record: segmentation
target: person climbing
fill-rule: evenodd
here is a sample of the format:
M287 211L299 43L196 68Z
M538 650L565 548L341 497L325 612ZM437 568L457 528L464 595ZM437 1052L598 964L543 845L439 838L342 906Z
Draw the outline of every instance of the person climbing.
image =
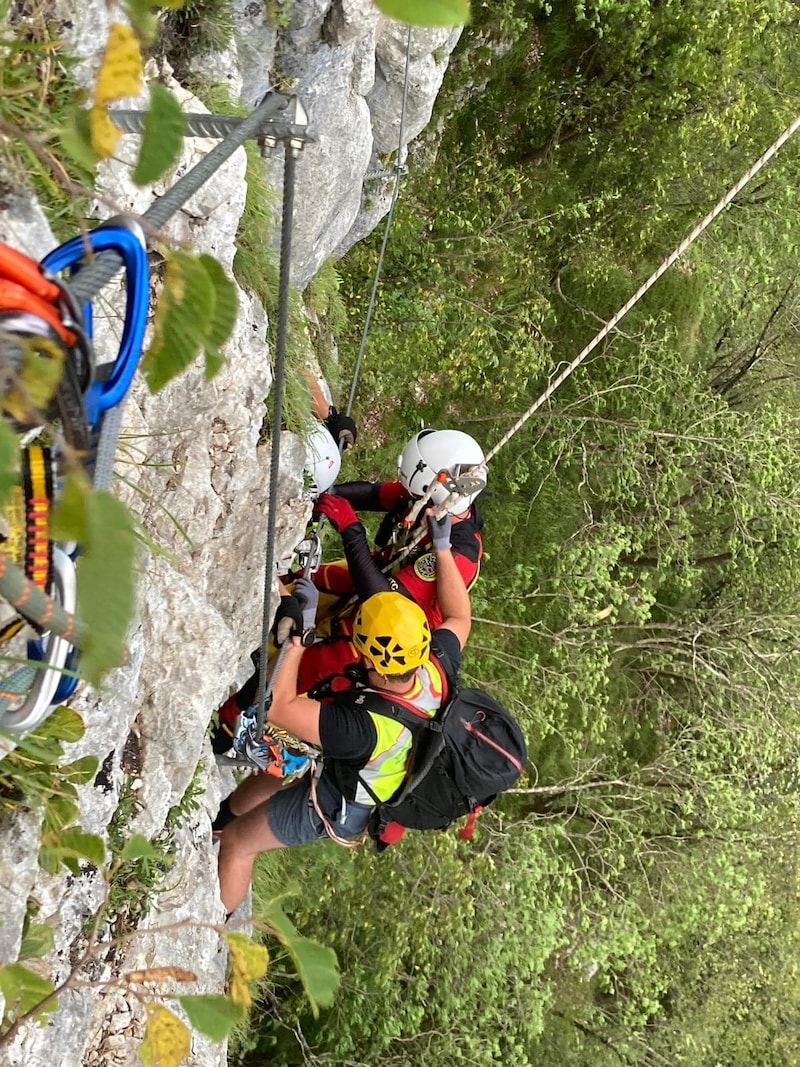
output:
M300 692L305 692L322 678L342 672L348 664L358 661L358 653L350 639L357 602L379 591L398 591L421 606L432 630L443 622L437 594L435 555L428 535L391 574L381 571L390 556L392 537L418 499L430 491L430 502L435 506L447 505L452 522L452 549L455 563L469 589L478 577L483 550L482 537L483 520L475 502L485 483L484 453L477 442L463 431L426 429L419 432L407 443L398 460L398 480L380 483L358 481L343 483L318 497L314 510L325 515L343 539L346 560L322 565L313 576L314 583L323 595L325 617L340 611L334 622L325 624L323 639L306 649L299 671ZM253 654L254 671L242 687L220 706L211 734L212 748L217 755L229 750L238 715L254 703L258 682L258 652ZM376 537L378 551L373 555L355 509L386 512ZM454 480L478 469L470 492L453 495L437 477L443 469ZM327 402L319 389L314 401L318 415Z
M387 574L381 569L390 561L397 532L406 527L407 519L416 501L425 496L433 507L445 506L453 519L453 554L469 589L478 576L483 551L482 536L483 520L474 501L487 483L483 452L476 441L463 431L423 429L408 442L398 460L398 480L380 483L356 481L337 484L317 498L315 512L326 517L342 537L347 566L339 562L321 565L313 578L319 590L341 596L354 593L361 600L379 591L396 590L410 597L424 609L432 629L440 624L442 618L436 596L435 559L427 536ZM371 551L356 510L386 512L376 535L376 553ZM459 484L459 479L470 479L465 492ZM419 526L419 519L410 530Z
M422 609L397 591L382 591L368 598L358 608L353 635L367 687L360 692L358 704L335 694L325 703L299 694L298 671L304 651L299 636L314 625L319 592L308 578L297 580L294 594L283 597L275 619L292 618L295 628L274 683L268 721L321 748L323 769L318 777L312 773L282 788L281 780L261 773L245 779L222 804L212 827L220 836L219 868L220 894L228 916L242 903L250 885L255 858L261 852L327 838L352 846L363 841L374 802L388 800L402 783L412 738L407 726L370 708L370 693L400 696L426 715L433 716L446 696L447 675L455 675L471 625L469 594L450 547L450 515L438 520L429 515L437 566L438 597L444 620L432 633Z

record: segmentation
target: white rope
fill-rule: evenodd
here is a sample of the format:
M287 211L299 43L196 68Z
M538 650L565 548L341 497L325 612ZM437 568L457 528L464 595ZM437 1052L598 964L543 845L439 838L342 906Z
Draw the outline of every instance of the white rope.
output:
M680 244L605 325L570 364L552 381L544 392L534 403L514 424L486 456L485 464L492 460L534 413L545 404L556 391L653 285L677 260L727 206L760 169L773 157L800 126L799 115L705 217L701 220Z

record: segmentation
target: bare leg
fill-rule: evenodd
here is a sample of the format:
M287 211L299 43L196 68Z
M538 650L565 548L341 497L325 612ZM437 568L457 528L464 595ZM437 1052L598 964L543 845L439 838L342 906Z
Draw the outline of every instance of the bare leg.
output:
M250 775L243 780L229 796L230 811L236 816L242 816L268 799L281 789L284 783L284 779L259 771Z
M261 852L284 847L269 826L264 804L233 820L222 835L218 860L219 868L220 895L227 914L235 910L245 898L252 879L253 868L256 856ZM266 775L259 775L260 779L271 777Z

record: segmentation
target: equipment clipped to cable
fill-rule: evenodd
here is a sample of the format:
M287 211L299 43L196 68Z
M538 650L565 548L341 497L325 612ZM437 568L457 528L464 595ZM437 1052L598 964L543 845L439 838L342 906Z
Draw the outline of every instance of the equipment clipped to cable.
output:
M319 754L318 750L272 724L268 724L262 732L258 731L256 707L251 707L240 715L236 726L232 744L237 756L259 768L265 773L289 781L299 778L308 771Z
M2 516L2 547L6 557L57 607L72 616L77 608L75 561L80 546L55 544L49 537L49 515L59 488L59 466L80 463L95 483L98 446L103 436L105 417L126 395L141 355L149 297L149 275L143 235L133 220L115 220L58 247L39 263L7 245L0 243L0 365L3 371L3 408L20 441L20 484L12 488ZM26 610L27 594L8 605L0 629L0 648L7 659L21 664L0 681L0 728L18 732L36 727L52 707L71 696L76 686L77 649ZM81 304L73 295L69 281L58 277L63 270L75 276L98 252L112 251L119 256L126 274L126 312L117 358L98 369L92 344L93 312L91 301Z

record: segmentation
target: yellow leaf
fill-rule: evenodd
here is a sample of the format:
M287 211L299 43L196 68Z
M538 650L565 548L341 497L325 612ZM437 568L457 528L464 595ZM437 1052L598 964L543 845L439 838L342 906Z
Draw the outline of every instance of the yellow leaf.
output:
M141 89L142 71L142 59L139 44L131 27L114 22L111 27L95 89L95 104L104 105L124 97L138 95Z
M147 1017L144 1039L140 1047L140 1056L145 1067L178 1067L190 1051L191 1035L186 1025L171 1012L161 1005L149 1003L145 1005Z
M249 987L250 981L263 977L266 972L269 958L265 947L254 942L243 934L231 933L224 935L229 947L229 960L231 969L230 984L230 996L233 1001L247 1008L251 1007L252 999Z
M105 106L96 104L90 109L90 135L92 150L101 158L108 158L113 155L121 133L119 129L112 121Z

